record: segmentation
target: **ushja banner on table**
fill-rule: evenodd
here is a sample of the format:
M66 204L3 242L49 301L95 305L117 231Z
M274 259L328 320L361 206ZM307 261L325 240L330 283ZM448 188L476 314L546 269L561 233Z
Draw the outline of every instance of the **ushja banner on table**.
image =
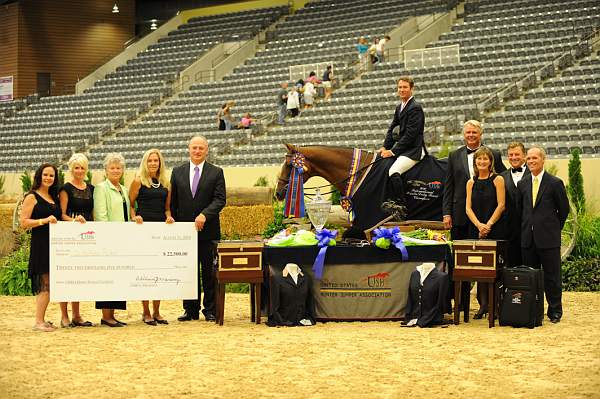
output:
M69 222L61 222L50 225L50 301L106 301L129 300L192 299L198 298L197 285L197 235L193 222L179 222L171 224L152 222L137 224L129 222L89 222L84 224Z
M5 77L0 77L0 102L3 101L11 101L14 99L13 94L13 76L3 76Z

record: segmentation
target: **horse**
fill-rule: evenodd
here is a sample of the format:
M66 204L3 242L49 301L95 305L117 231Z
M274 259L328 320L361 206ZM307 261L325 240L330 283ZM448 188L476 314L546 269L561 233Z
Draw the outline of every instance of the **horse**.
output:
M293 157L297 154L303 155L302 177L305 181L314 176L322 177L348 198L354 216L351 229L346 232L345 237L364 237L364 230L369 229L389 216L389 211L382 210L381 206L390 196L387 185L389 168L394 161L394 157L380 158L376 152L361 150L360 163L356 158L356 150L352 148L320 145L298 146L285 143L287 151L279 176L275 192L277 199L284 200L288 188ZM427 156L403 176L406 190L405 197L409 219L441 220L441 206L443 187L442 183L446 166L431 156ZM348 188L349 181L352 187Z

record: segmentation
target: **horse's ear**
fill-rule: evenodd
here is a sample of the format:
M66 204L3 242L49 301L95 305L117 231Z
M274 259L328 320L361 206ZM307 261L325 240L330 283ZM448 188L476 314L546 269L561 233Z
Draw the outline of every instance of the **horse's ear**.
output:
M284 143L284 146L287 148L288 152L293 153L295 150L295 146L291 144L288 143Z

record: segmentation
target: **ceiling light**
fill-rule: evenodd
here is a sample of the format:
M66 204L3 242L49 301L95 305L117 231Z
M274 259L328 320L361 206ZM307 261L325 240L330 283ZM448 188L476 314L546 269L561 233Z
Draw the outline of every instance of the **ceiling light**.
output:
M119 13L119 9L116 3L115 3L112 9L112 13Z

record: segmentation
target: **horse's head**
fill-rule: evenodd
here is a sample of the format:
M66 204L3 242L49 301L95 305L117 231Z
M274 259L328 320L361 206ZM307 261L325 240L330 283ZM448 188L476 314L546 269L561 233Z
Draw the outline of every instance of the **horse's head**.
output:
M275 192L276 198L279 200L283 200L285 197L288 188L290 172L292 167L291 164L292 157L295 153L299 152L299 148L296 146L291 144L285 143L285 147L287 148L287 152L280 172L278 178L278 180Z

